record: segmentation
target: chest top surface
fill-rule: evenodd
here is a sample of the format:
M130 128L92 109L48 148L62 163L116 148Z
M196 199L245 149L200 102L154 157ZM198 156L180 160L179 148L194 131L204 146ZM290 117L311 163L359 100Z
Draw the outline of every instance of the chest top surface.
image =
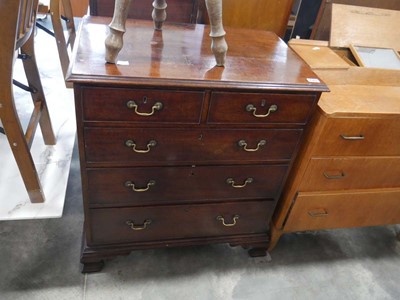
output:
M124 46L119 55L117 65L105 63L105 49L104 42L108 29L109 18L97 17L85 17L82 21L78 43L75 48L74 56L68 80L79 83L115 84L130 85L153 85L177 87L258 89L291 90L321 92L327 90L326 85L319 81L311 69L281 40L273 33L259 30L239 29L228 28L226 37L229 47L225 68L215 66L215 60L210 48L209 27L205 25L181 24L165 24L162 31L154 31L152 22L140 20L128 20L126 24L126 32L124 36Z
M326 93L321 96L318 104L323 114L330 116L368 116L372 117L383 116L400 118L400 87L390 86L376 86L372 85L368 86L364 85L329 85L330 93Z

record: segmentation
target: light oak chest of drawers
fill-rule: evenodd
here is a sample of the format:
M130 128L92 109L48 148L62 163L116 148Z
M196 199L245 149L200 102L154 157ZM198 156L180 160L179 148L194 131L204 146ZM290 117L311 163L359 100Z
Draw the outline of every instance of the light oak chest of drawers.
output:
M295 163L272 221L272 235L269 250L273 249L282 234L290 232L394 224L400 223L400 72L396 70L367 69L351 65L333 50L317 41L307 41L305 45L300 41L292 41L291 47L307 61L313 64L315 72L328 83L331 92L321 96L316 113L312 120L302 148ZM324 53L319 60L315 49ZM330 57L329 62L323 58Z
M303 137L303 131L315 110L320 93L327 90L325 84L308 82L316 75L272 33L246 30L229 30L230 47L226 68L215 67L208 40L208 27L201 25L165 25L163 32L154 32L150 21L127 21L126 45L118 57L130 65L110 65L104 63L104 39L109 18L84 18L70 79L74 84L85 216L84 239L81 260L84 272L100 271L104 259L119 255L129 254L130 250L214 243L227 243L248 248L251 255L264 255L269 242L269 221Z

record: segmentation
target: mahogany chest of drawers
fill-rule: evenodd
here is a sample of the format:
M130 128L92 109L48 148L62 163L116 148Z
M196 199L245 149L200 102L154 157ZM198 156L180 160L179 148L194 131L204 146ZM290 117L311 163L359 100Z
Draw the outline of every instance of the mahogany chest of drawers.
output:
M83 20L69 78L74 84L85 217L83 246L81 260L84 272L100 271L104 259L119 255L128 254L131 250L213 243L228 243L248 248L251 255L264 255L269 242L269 222L302 139L303 132L316 107L319 95L328 89L303 62L274 34L268 32L245 30L229 30L228 36L230 48L225 68L215 67L208 39L209 28L205 26L185 24L165 25L162 32L153 31L152 22L128 20L124 47L119 55L120 63L113 65L104 63L104 40L107 30L108 18L88 17Z

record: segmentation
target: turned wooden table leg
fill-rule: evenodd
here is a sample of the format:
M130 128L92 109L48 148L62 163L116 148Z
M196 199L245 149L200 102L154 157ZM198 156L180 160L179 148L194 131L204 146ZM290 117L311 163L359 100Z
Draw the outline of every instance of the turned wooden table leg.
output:
M109 25L109 33L105 41L106 51L106 56L105 58L108 63L115 63L117 57L119 53L123 46L123 36L125 32L125 25L126 21L131 0L116 0L115 4L114 13L112 21Z
M154 0L153 5L152 3L154 10L153 8L152 16L154 23L154 28L157 30L161 30L164 22L165 21L167 16L166 11L167 5L166 0Z
M225 40L225 33L222 22L222 0L206 0L206 5L210 21L211 29L210 36L212 40L211 48L215 57L217 66L224 66L225 64L226 53L228 48L227 44Z

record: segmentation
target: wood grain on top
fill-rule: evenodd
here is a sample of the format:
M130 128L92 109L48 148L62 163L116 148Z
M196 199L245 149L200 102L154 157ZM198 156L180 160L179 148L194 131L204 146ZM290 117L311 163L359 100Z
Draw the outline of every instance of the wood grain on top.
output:
M331 92L322 94L318 104L321 109L328 115L337 114L337 115L366 114L370 114L375 117L379 114L386 114L398 117L400 113L400 103L399 99L400 91L400 87L391 86L355 85L330 85L329 87Z
M104 41L108 30L107 25L111 20L103 17L85 17L82 22L79 43L75 48L74 59L71 69L69 80L75 82L96 82L105 84L114 83L133 85L147 85L150 78L153 86L156 82L161 86L211 88L228 88L232 86L236 88L319 91L328 91L323 82L318 82L317 77L303 61L282 41L274 33L258 30L226 28L227 34L226 38L229 46L226 64L224 68L215 66L215 60L210 48L209 27L204 25L184 24L165 24L162 31L154 31L152 22L140 20L127 20L124 46L118 57L119 65L105 64L105 50Z
M392 48L400 51L400 32L398 29L400 26L400 11L357 6L337 4L332 4L332 18L330 38L330 46L335 47L348 47L352 44L358 46L365 46L383 48Z
M321 46L299 45L291 45L291 48L295 50L297 54L299 54L309 65L313 69L322 69L326 68L341 69L347 69L351 66L328 47Z

